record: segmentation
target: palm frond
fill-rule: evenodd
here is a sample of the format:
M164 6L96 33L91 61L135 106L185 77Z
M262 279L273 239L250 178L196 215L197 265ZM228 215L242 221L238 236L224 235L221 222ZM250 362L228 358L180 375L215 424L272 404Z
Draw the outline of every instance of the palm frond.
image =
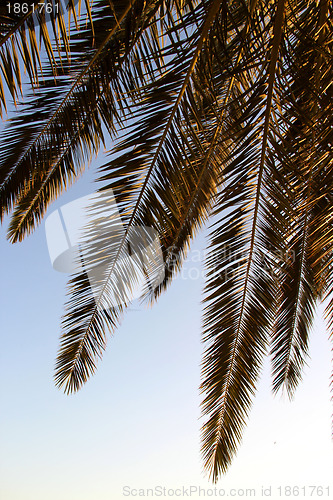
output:
M211 255L208 259L204 320L204 341L206 345L203 363L203 377L202 390L205 394L202 413L209 417L203 427L203 454L206 468L214 481L227 469L237 448L248 413L268 340L269 328L272 324L272 306L274 302L275 281L262 262L264 251L260 241L260 213L263 203L263 185L275 81L286 7L285 2L279 1L275 13L271 13L267 28L273 31L270 46L270 58L267 63L263 49L262 74L261 85L248 77L245 81L255 89L248 101L248 107L238 113L244 123L253 123L235 136L239 146L233 153L234 160L224 169L226 187L217 201L216 213L222 221L216 223L216 228L211 236ZM261 23L259 15L252 23ZM264 38L262 49L268 46ZM263 96L258 99L259 89ZM252 116L258 117L255 123Z
M284 96L283 113L278 112L280 123L280 131L284 131L277 141L272 140L276 149L275 161L276 167L269 182L271 186L271 199L279 200L279 217L283 216L284 222L280 227L278 236L274 235L279 225L273 216L270 222L270 232L267 239L271 242L279 240L284 242L279 250L285 255L289 254L289 259L281 269L279 303L272 342L273 392L285 387L291 398L302 373L308 350L308 339L317 299L323 296L327 280L324 274L331 233L327 225L324 234L318 217L326 219L327 201L327 169L329 161L329 132L325 122L329 116L330 101L322 87L326 87L326 82L330 84L326 68L328 57L327 49L323 52L323 47L327 46L329 35L325 31L327 12L324 1L319 12L311 7L304 14L302 25L298 22L294 24L293 34L300 34L300 30L307 32L307 37L300 37L293 47L285 48L285 53L289 60L285 66L281 81L287 87L288 81L292 81L292 92L290 96ZM302 71L295 71L295 64L302 53L303 57ZM293 117L294 122L291 127L285 117ZM279 174L279 178L274 174L277 170ZM289 141L292 133L293 141ZM311 75L306 81L306 75Z
M36 130L28 129L29 137L26 139L26 129L21 130L22 118L17 122L18 133L6 153L6 162L0 167L3 177L1 188L3 213L11 208L11 202L14 196L20 200L14 213L9 235L15 241L23 238L24 234L32 230L41 218L49 202L60 193L65 184L64 179L75 178L79 169L80 161L76 167L73 158L82 156L80 150L86 151L83 157L90 158L90 151L97 151L103 138L102 123L112 135L115 131L115 123L120 125L124 115L127 99L133 88L133 70L128 61L136 58L136 52L129 55L126 46L130 43L134 46L138 31L146 29L155 13L155 4L149 8L149 16L144 16L145 24L132 25L133 34L120 26L130 10L129 4L124 4L124 9L115 21L114 15L110 8L94 11L96 18L94 22L99 34L95 36L96 51L88 51L87 55L92 54L86 61L81 58L76 62L84 66L74 77L69 88L65 90L55 110L50 115L49 106L45 105L45 121L40 120ZM48 85L44 85L39 92L45 103L50 99L54 99L52 81L48 80ZM17 143L22 148L22 154L13 166L11 160L11 150L17 159ZM82 49L83 40L74 43L74 50ZM136 65L135 70L139 78L143 79L144 75ZM29 106L35 107L36 103L34 99ZM113 30L105 29L113 24ZM88 32L87 40L88 48L90 36ZM42 112L39 101L38 112ZM28 113L30 120L35 117ZM39 166L37 172L35 165Z
M8 235L15 241L22 238L26 231L31 230L40 219L48 205L62 190L67 184L64 180L75 178L79 169L73 166L81 167L83 161L75 163L72 157L77 156L80 149L87 152L82 157L91 159L91 151L97 153L100 143L103 139L103 135L101 123L101 115L96 107L96 100L106 87L101 85L99 71L90 81L86 82L85 77L91 70L105 47L118 29L119 24L114 22L113 29L105 34L100 45L71 83L69 90L65 86L65 92L55 110L49 115L49 108L46 108L46 121L41 123L37 133L16 163L7 167L7 175L1 186L2 202L2 210L9 210L11 206L11 199L6 196L8 192L12 196L15 189L20 201L14 213ZM106 123L109 130L113 128L113 120L118 116L115 112L110 114ZM49 95L53 85L47 87L43 86L44 94ZM110 95L110 88L103 96L105 103ZM130 4L123 13L121 23L130 9ZM36 173L36 164L40 166ZM28 193L26 188L27 183L29 187ZM22 191L24 196L19 196Z
M145 196L150 180L153 176L159 159L168 145L168 135L173 126L196 65L210 26L220 7L220 0L214 0L206 14L203 9L199 9L199 15L203 17L201 28L195 38L191 51L183 56L183 65L178 62L176 70L174 62L170 63L167 75L153 83L153 102L157 111L153 112L146 119L148 124L154 123L153 133L150 126L140 126L140 142L137 141L137 133L126 139L126 149L135 144L135 151L130 155L126 152L101 170L112 172L103 176L103 181L116 176L119 180L103 187L115 193L118 205L122 210L125 226L125 232L114 240L107 237L101 247L108 257L99 256L99 263L109 263L98 292L95 306L91 302L87 290L82 287L80 277L78 283L71 281L72 297L64 322L65 331L62 337L61 346L57 364L56 381L58 385L65 385L67 391L76 390L84 380L80 375L82 362L86 368L85 375L94 368L94 358L100 351L96 346L95 328L99 328L103 332L113 329L116 319L128 302L125 291L119 302L109 304L108 315L100 305L106 302L108 296L114 297L119 288L119 283L132 283L136 276L130 265L120 266L121 261L130 263L126 252L128 237L139 220L140 208L145 200ZM91 349L81 350L77 343L77 326L85 324L85 329L80 329L81 345L90 345ZM82 308L82 316L76 306L77 300ZM126 199L119 197L119 191L126 194ZM161 103L166 100L169 105L161 107ZM112 236L112 220L108 231ZM91 253L90 244L87 253L88 260ZM131 168L131 177L125 177ZM78 349L70 348L75 344ZM146 154L151 152L151 158ZM92 226L92 236L95 231ZM147 134L142 133L146 128ZM142 180L137 182L140 175ZM198 19L198 12L194 13Z

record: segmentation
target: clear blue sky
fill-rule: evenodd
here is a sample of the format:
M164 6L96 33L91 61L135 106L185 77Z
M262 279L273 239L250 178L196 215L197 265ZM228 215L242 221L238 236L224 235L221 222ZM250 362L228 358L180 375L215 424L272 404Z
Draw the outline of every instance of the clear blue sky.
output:
M178 495L181 487L213 488L203 474L200 456L200 397L198 392L202 346L200 342L201 279L189 279L201 274L200 264L196 262L198 254L204 247L204 236L198 236L183 273L154 307L147 310L135 303L110 341L97 373L79 393L73 396L66 396L53 386L53 369L58 345L67 276L54 271L50 265L43 223L36 232L21 244L11 245L5 239L5 230L1 229L1 352L0 375L1 413L0 472L0 500L119 500L127 497L122 493L140 493L139 489L161 487L158 491ZM234 490L252 488L260 498L262 487L272 486L272 498L278 498L278 486L305 486L307 490L300 490L300 498L318 498L308 487L313 485L333 488L331 478L332 464L331 419L332 409L329 389L331 349L323 321L318 317L313 331L309 364L293 403L270 395L269 366L265 367L259 392L241 448L228 474L216 486L232 496ZM50 208L49 212L67 202L90 192L93 173L89 173ZM200 496L192 491L191 499L203 498L203 489ZM246 496L240 490L237 497Z

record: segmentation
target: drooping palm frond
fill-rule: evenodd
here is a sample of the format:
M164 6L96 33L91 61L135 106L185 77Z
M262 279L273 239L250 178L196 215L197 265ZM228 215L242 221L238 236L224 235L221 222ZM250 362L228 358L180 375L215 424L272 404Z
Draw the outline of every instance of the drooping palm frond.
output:
M62 51L65 55L63 59L68 59L69 53L69 27L65 26L64 15L68 12L76 16L74 1L64 3L60 0L44 0L46 1L19 2L5 2L0 11L0 113L2 117L3 105L6 110L6 99L3 83L3 79L15 103L22 90L23 80L22 76L23 72L28 74L31 85L37 87L44 65L41 55L42 48L47 55L47 61L51 66L54 77L58 74L59 62L61 67L61 60L56 61ZM88 13L90 10L90 3L86 0L86 6Z
M54 85L51 79L41 87L39 94L45 104L43 110L38 107L38 112L44 111L44 115L38 122L35 133L28 140L26 146L21 140L21 132L19 124L17 140L11 144L14 151L18 142L24 145L22 154L17 162L7 168L9 171L2 185L2 207L11 208L11 201L6 194L16 192L19 202L13 216L12 223L9 230L9 236L15 241L31 230L43 215L47 206L67 185L67 181L75 178L82 163L91 157L92 153L97 152L103 137L101 113L97 107L97 101L103 90L100 80L101 70L95 72L88 82L85 77L98 58L96 53L90 48L76 64L76 68L70 68L73 77L66 82L62 79L55 90L61 86L60 99L54 103ZM108 120L104 122L109 130L113 128L113 120L117 118L117 113L111 113L111 108ZM103 31L102 40L97 52L101 50L110 34ZM109 8L109 18L103 13L106 26L111 23L111 12ZM84 49L84 43L79 38L79 47L74 48L78 51ZM48 98L53 99L54 106L50 107L46 105ZM37 101L32 97L30 106L35 109ZM111 93L109 89L103 97L106 101ZM114 28L111 34L118 28L113 18ZM89 40L92 34L88 32L87 40L89 49ZM28 183L29 189L26 195L26 188ZM36 171L36 163L40 168Z
M174 60L169 61L167 74L151 84L152 90L150 96L143 93L143 100L154 104L156 111L151 113L140 125L139 133L136 129L132 137L127 137L122 147L130 148L134 146L134 151L124 153L101 170L108 170L111 174L102 176L104 183L112 177L118 179L111 183L104 185L104 189L112 189L123 216L125 231L116 243L107 239L108 244L102 246L107 255L98 257L100 265L105 265L107 271L95 304L91 303L87 291L81 285L81 278L71 282L72 292L71 306L64 320L66 327L62 339L61 348L58 359L56 377L57 383L65 386L67 390L76 390L85 379L81 378L81 366L85 366L85 377L94 367L94 359L97 354L95 329L96 325L103 331L108 328L112 330L117 317L128 301L125 295L117 304L110 304L112 311L107 313L98 306L106 300L104 295L112 297L119 288L115 273L122 275L122 281L129 283L135 279L131 271L131 266L125 265L119 270L120 262L126 262L127 239L134 226L145 222L140 216L140 208L146 206L145 196L156 173L157 168L166 153L171 155L169 137L178 121L183 101L187 96L189 85L212 20L216 16L220 6L220 0L215 0L207 11L201 7L187 14L194 17L199 24L199 30L189 42L188 50L183 52L181 65L178 50L177 66ZM70 338L76 339L76 328L72 328L73 324L85 324L85 328L81 332L81 343L90 345L91 349L78 352L70 349ZM73 297L81 303L82 316L73 303ZM90 306L90 314L83 318L84 315ZM112 220L108 231L112 234ZM154 134L150 132L154 123ZM168 50L167 43L164 50ZM142 115L140 107L138 113ZM94 259L91 265L95 266ZM102 354L99 348L98 355ZM71 363L69 358L70 354L72 358ZM184 20L180 19L180 25ZM173 26L171 32L175 31Z
M256 50L256 58L262 65L244 79L251 93L247 98L247 106L239 110L236 116L242 121L243 127L234 137L238 147L233 153L233 159L228 162L224 174L226 187L217 201L216 215L221 219L212 234L211 255L207 263L207 278L204 320L204 340L207 345L203 362L203 378L202 389L205 394L202 411L209 417L203 428L203 450L205 465L215 482L220 473L225 471L235 452L248 414L272 323L272 305L274 301L275 281L263 264L262 257L265 253L260 236L260 214L265 203L263 198L268 138L274 104L273 95L281 42L286 13L286 4L282 1L277 4L276 9L254 15L250 30L247 50ZM264 34L271 31L271 37L259 34ZM270 54L267 61L266 53Z
M129 102L133 102L134 77L139 78L142 84L146 71L150 72L151 63L145 61L145 73L135 62L138 50L135 44L138 33L147 29L156 9L154 1L148 8L149 14L143 17L143 23L133 21L127 29L120 25L128 14L136 19L138 6L132 8L130 3L118 4L120 12L116 13L101 1L99 10L96 6L93 18L95 27L99 34L94 37L95 51L91 47L91 32L83 29L79 32L78 41L74 37L72 52L85 55L80 57L69 68L71 78L66 80L62 77L56 86L51 76L39 91L40 99L43 99L43 107L32 97L24 117L17 118L8 131L17 130L17 135L7 145L3 163L0 168L2 174L1 195L2 214L10 209L13 197L18 200L8 235L14 241L22 239L25 233L31 231L43 215L47 206L62 190L69 180L75 179L83 160L91 157L91 153L98 150L100 142L104 140L102 125L113 135L116 125L120 126ZM36 121L35 129L30 128L28 137L21 125L25 118ZM29 110L38 109L38 118ZM22 152L17 161L17 146ZM60 97L57 103L54 95L58 91ZM48 104L51 99L54 105L52 109ZM145 49L141 49L142 57ZM35 164L39 166L36 172Z
M285 47L285 54L290 66L281 77L281 82L287 87L289 83L292 92L289 99L284 101L285 111L277 120L281 120L280 131L285 130L285 136L274 142L276 149L275 163L278 165L279 181L272 175L270 181L273 192L273 199L284 199L284 230L278 237L284 240L284 248L280 249L285 255L289 254L289 258L280 276L280 301L272 344L273 382L273 391L284 386L291 397L301 377L301 370L307 355L309 330L311 326L317 299L323 296L327 281L324 268L332 243L329 225L323 233L318 217L328 218L325 213L328 207L327 197L330 197L325 184L332 160L331 149L332 134L329 127L331 100L327 92L332 80L326 68L330 55L326 45L330 37L327 31L327 4L322 1L319 11L311 7L302 13L304 17L294 23L293 33L298 39L294 46ZM302 55L303 61L302 70L295 71L296 63ZM270 239L274 231L275 221L272 217ZM290 127L286 119L294 122ZM307 36L301 36L305 29ZM321 241L318 245L319 232ZM293 141L289 141L292 133Z

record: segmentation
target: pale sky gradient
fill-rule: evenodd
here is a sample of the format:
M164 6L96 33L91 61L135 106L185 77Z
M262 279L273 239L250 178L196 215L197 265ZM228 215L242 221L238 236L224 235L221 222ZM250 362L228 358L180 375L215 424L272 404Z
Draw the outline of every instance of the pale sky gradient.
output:
M3 228L0 242L2 266L0 392L1 397L0 500L123 500L124 485L132 489L162 487L173 490L183 486L212 487L203 474L200 456L200 397L198 393L202 347L200 340L200 307L202 280L189 278L201 273L199 263L193 262L204 247L204 237L199 235L183 272L152 309L147 310L135 303L112 338L96 374L78 394L68 397L55 388L52 380L54 363L57 351L67 276L54 271L50 265L43 223L36 232L21 244L12 245L6 242ZM269 365L265 370L243 443L229 472L217 485L230 493L230 488L255 488L256 497L261 496L261 486L330 486L333 496L331 422L332 409L329 387L331 359L331 349L323 321L318 315L311 340L311 359L293 403L270 394ZM49 212L65 203L91 191L90 180L94 174L90 173L52 206ZM298 498L319 498L307 489ZM278 498L278 489L272 490L272 498ZM192 494L191 499L204 498L200 495Z

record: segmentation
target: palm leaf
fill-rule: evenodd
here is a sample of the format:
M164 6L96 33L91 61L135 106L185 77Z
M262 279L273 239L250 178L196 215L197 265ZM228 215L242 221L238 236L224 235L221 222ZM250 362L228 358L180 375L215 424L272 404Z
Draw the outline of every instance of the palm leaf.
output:
M280 173L278 183L274 172L270 179L272 199L285 200L278 208L284 207L283 212L284 224L280 225L279 236L274 235L278 226L275 217L271 219L268 239L275 241L279 240L287 242L282 252L292 257L283 267L280 274L280 285L279 305L272 342L273 386L274 392L285 386L290 397L292 396L302 373L308 350L308 337L312 322L317 299L323 296L326 280L323 274L331 232L326 225L326 233L322 231L318 216L326 218L327 203L325 199L327 188L327 177L324 173L328 168L329 148L329 137L324 129L325 116L329 115L330 103L322 89L329 77L326 68L328 54L322 53L322 47L328 43L327 33L322 29L326 24L327 5L323 2L319 11L310 8L306 13L302 25L297 23L292 30L294 34L305 29L309 38L302 38L293 46L285 50L291 63L290 70L285 71L284 84L288 85L288 80L293 82L292 99L284 103L288 112L280 117L286 133L280 137L279 143L275 142L279 160L276 170ZM302 70L290 78L290 72L295 70L295 62L299 60L300 54L304 54ZM291 127L287 124L286 116L293 116L295 121ZM294 143L290 142L291 128L293 133ZM323 183L323 173L326 178ZM304 79L310 74L310 78Z
M215 482L221 471L225 471L235 453L250 406L268 338L268 329L271 325L275 282L262 264L260 257L262 250L259 234L260 209L262 202L264 173L276 70L282 36L286 5L280 0L276 9L270 54L270 59L262 86L266 82L267 88L264 104L260 99L255 112L263 117L244 138L244 132L238 135L237 141L240 145L234 154L235 158L225 173L227 188L218 200L215 214L222 215L229 205L239 203L239 208L235 208L225 215L212 234L211 255L207 262L208 280L206 287L204 325L204 341L206 345L203 363L203 378L202 389L205 393L202 412L209 417L203 428L203 453L206 467ZM243 119L253 113L251 98L249 98L249 107L243 111ZM259 156L254 149L260 143ZM246 208L250 199L252 208ZM252 98L256 103L256 92ZM259 109L264 106L264 113Z
M107 29L113 17L109 8L94 13L100 16L94 21L100 35L94 39L99 49L85 62L81 57L76 66L84 64L84 69L79 72L71 83L69 90L65 90L55 111L50 115L49 106L45 106L45 123L40 120L36 131L28 129L29 137L25 138L26 131L21 129L22 118L17 122L18 133L9 150L15 153L18 143L21 148L27 144L18 161L12 165L7 151L6 163L0 168L4 173L1 189L3 212L11 208L11 197L6 194L16 192L19 196L20 201L14 214L10 230L10 237L15 241L22 238L26 232L32 230L43 214L49 202L67 185L64 179L70 180L75 178L82 162L75 166L74 158L90 159L92 151L97 152L100 143L103 139L102 122L110 133L114 133L115 127L114 122L119 124L124 112L121 102L124 92L132 92L128 87L129 72L124 68L127 56L124 46L130 37L135 38L138 29L143 30L142 26L135 26L133 35L123 30L120 40L117 32L121 22L130 10L126 5L110 33ZM54 99L52 83L49 78L47 86L43 86L40 91L46 104L49 99ZM74 49L82 48L82 39L74 44ZM33 176L36 164L40 167ZM154 9L151 9L150 17L154 14ZM41 113L40 102L37 111ZM149 15L145 22L149 24ZM86 151L82 157L81 150ZM88 33L87 39L88 43L90 37ZM30 105L35 108L35 102ZM29 119L35 118L30 114Z
M129 214L125 220L125 232L116 239L101 236L102 242L98 240L100 234L97 230L97 240L94 244L101 248L102 255L98 257L99 263L105 265L106 271L103 277L95 304L91 302L87 291L82 285L82 278L80 277L71 281L71 296L67 314L64 320L65 331L62 337L60 351L57 362L56 379L57 385L64 385L67 391L75 390L84 382L88 372L93 372L95 366L94 359L97 354L101 355L101 344L96 335L96 331L112 330L119 315L128 302L125 289L124 294L116 304L109 304L110 312L106 313L101 304L107 303L107 297L113 297L119 290L119 283L132 283L135 279L135 274L131 270L126 252L128 238L138 217L140 207L144 199L149 182L154 173L157 161L161 155L164 147L168 145L167 138L185 94L211 23L220 8L220 0L214 0L203 20L202 25L190 55L184 54L184 67L168 74L162 85L161 79L153 86L169 99L167 79L171 80L172 88L178 82L178 90L171 106L161 110L161 98L159 97L156 115L152 113L154 121L160 124L152 139L141 133L142 146L136 143L137 159L133 153L131 159L127 158L126 166L119 167L125 160L124 155L103 169L111 170L121 180L105 187L113 190L117 194L122 191L131 189L136 195L127 194L125 200L117 199L118 205ZM90 265L91 243L84 252L88 260L87 268L95 266L95 258ZM141 151L140 146L146 151L153 149L152 159L145 158ZM131 178L123 179L130 166L133 172ZM143 173L142 180L138 183L134 172ZM78 327L83 324L85 328L79 328L80 343L76 344ZM94 226L92 225L90 237L94 243ZM126 270L119 263L127 261ZM125 142L128 148L133 139L129 139ZM83 344L91 347L88 349L80 349ZM85 366L84 377L81 376L83 364ZM135 169L130 165L136 161ZM109 176L105 175L102 180L107 180ZM80 304L80 310L76 305L78 300ZM112 224L109 231L112 236Z

